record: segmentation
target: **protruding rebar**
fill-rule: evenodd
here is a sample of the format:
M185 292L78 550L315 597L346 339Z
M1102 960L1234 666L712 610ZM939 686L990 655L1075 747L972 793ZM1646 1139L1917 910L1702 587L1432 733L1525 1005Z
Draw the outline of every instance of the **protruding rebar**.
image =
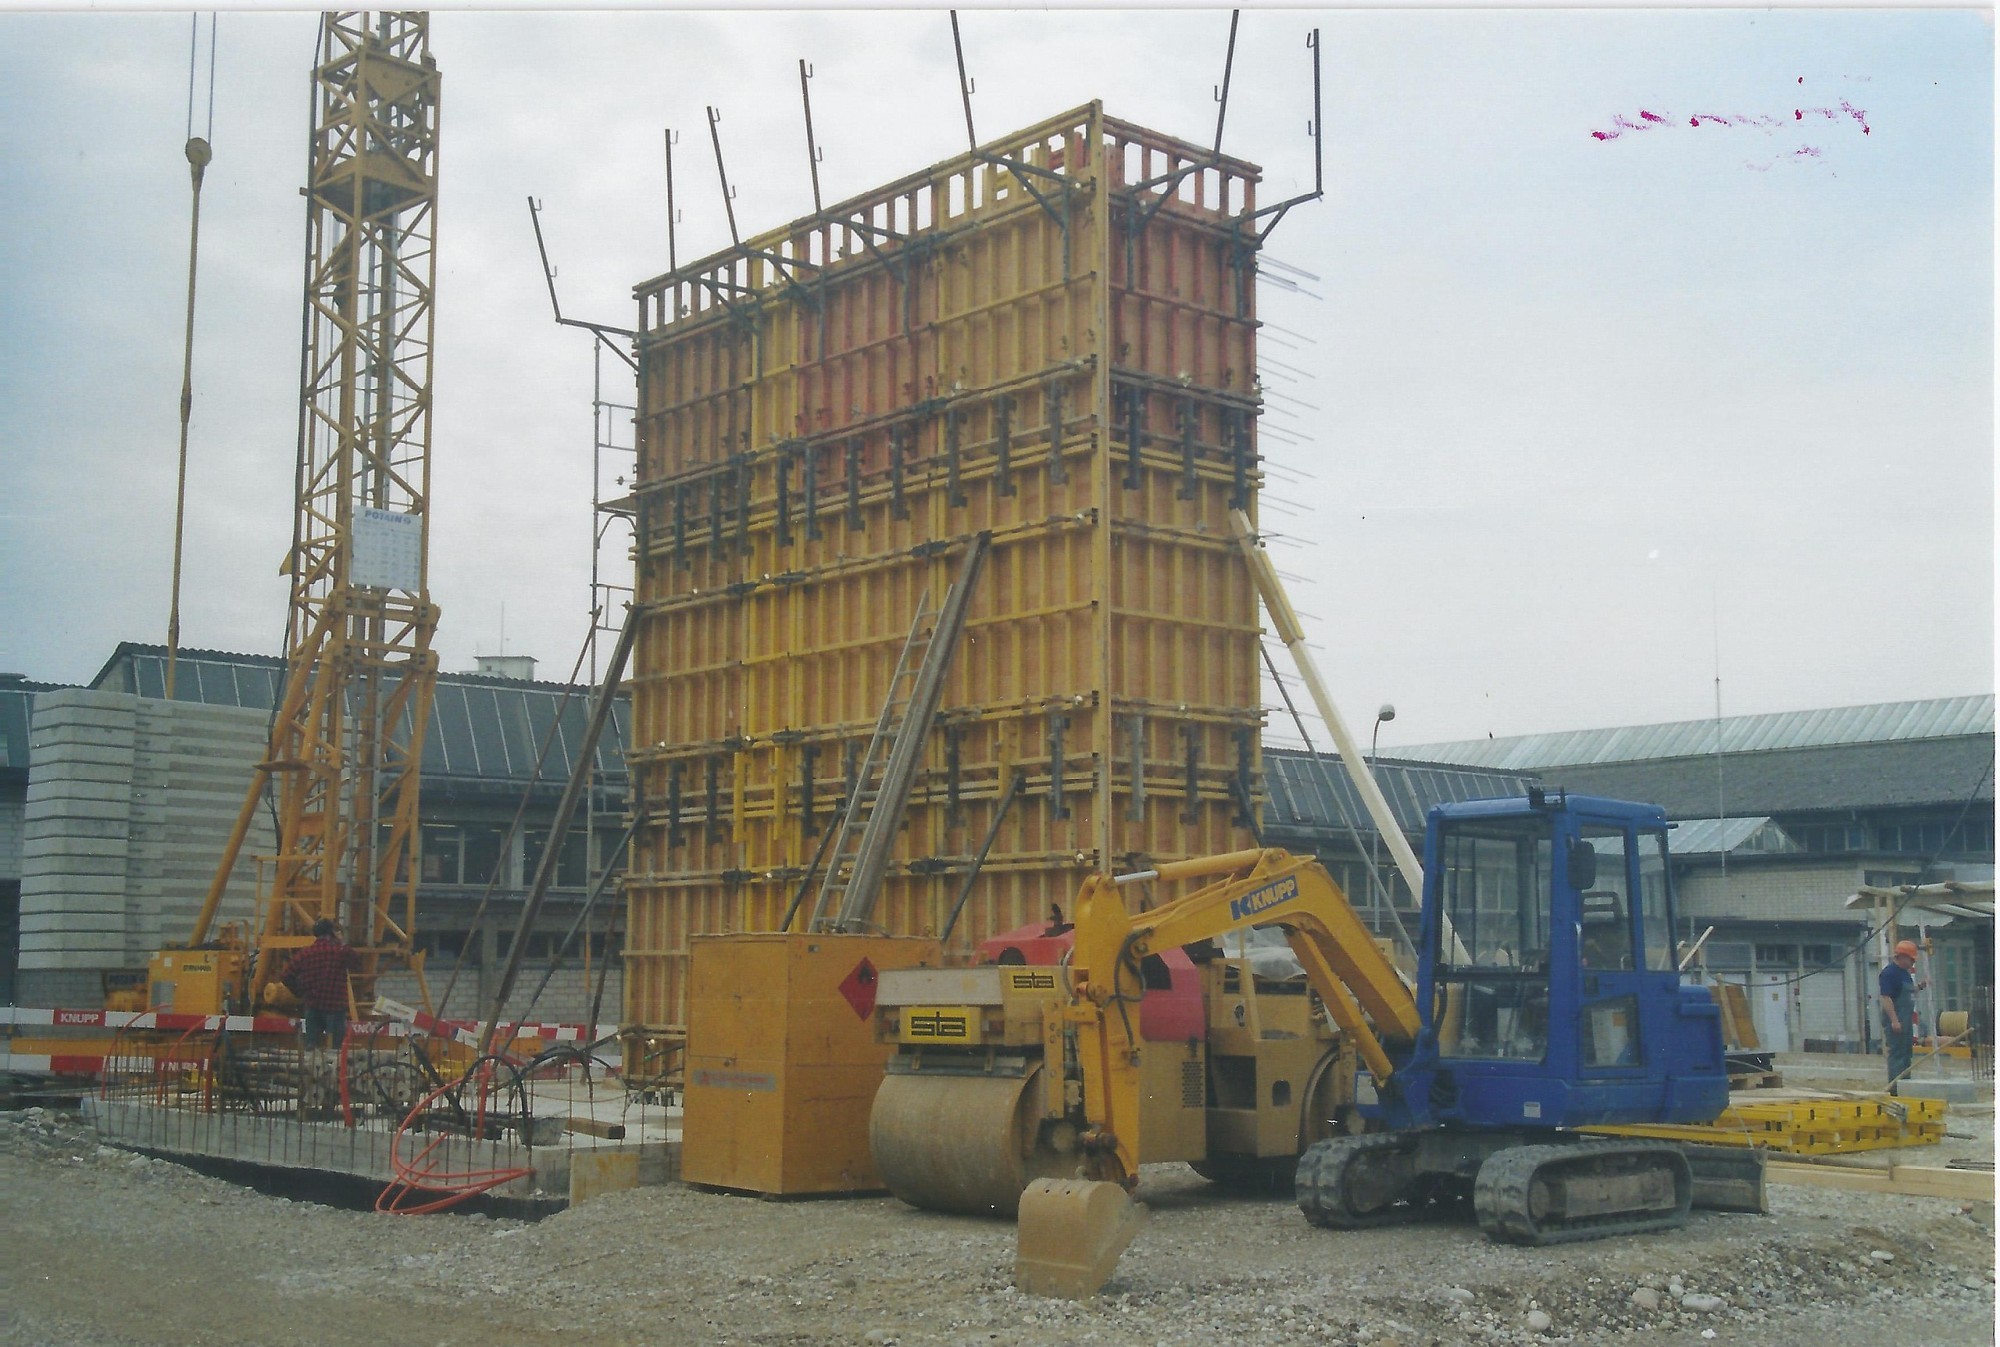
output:
M800 81L812 185L815 215L823 212L818 166L821 156L816 144L811 109L808 82L812 77L812 71L802 57L799 62Z
M969 148L973 152L977 152L978 144L975 132L970 101L972 86L967 76L957 13L955 9L949 12Z
M677 141L677 133L671 128L664 128L667 211L667 237L669 256L669 272L677 270L676 243L676 228L679 214L675 204L672 148Z
M1219 157L1233 67L1233 58L1241 10L1232 10L1223 81L1216 93L1216 99L1219 105L1213 149L1213 153Z
M734 245L740 247L741 243L733 211L733 196L726 174L717 128L720 118L719 111L710 105L706 111L731 238Z

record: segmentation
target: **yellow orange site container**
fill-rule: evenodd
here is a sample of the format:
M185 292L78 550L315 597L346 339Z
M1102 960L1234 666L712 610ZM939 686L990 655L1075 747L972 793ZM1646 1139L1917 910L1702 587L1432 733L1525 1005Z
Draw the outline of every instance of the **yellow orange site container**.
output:
M681 1177L691 1183L775 1195L863 1192L882 1188L869 1151L869 1115L892 1045L876 1042L873 1015L877 979L883 970L938 964L940 948L935 940L864 935L767 933L695 938L692 943L689 1042L684 1084Z
M670 1059L653 1051L684 1033L691 936L778 928L855 776L920 597L940 602L969 538L990 530L992 543L873 922L886 933L937 934L1015 773L1024 778L949 946L954 950L1067 905L1085 873L1249 846L1259 780L1258 613L1250 576L1232 547L1228 509L1256 506L1256 167L1106 116L1095 102L641 284L632 771L649 820L635 839L627 880L626 1068L643 1081ZM806 929L810 894L791 926Z

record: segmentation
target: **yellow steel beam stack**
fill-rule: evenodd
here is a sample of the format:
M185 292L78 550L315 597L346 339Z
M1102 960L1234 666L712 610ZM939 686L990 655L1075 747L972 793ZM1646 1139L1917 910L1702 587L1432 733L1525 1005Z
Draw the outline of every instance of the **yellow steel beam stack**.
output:
M668 1037L683 1024L690 935L777 928L847 788L921 594L940 600L968 538L989 529L994 540L874 919L895 935L936 933L1015 773L1024 777L952 943L957 948L1065 905L1086 872L1240 849L1255 802L1260 728L1255 592L1229 537L1229 509L1256 510L1255 166L1109 118L1094 103L640 284L637 637L631 765L652 820L635 841L628 883L626 1023Z
M1784 1097L1768 1100L1761 1091L1757 1102L1735 1102L1712 1123L1703 1125L1637 1125L1594 1127L1585 1130L1606 1134L1654 1137L1712 1145L1755 1146L1786 1154L1826 1154L1932 1144L1944 1139L1947 1105L1939 1099L1877 1097Z

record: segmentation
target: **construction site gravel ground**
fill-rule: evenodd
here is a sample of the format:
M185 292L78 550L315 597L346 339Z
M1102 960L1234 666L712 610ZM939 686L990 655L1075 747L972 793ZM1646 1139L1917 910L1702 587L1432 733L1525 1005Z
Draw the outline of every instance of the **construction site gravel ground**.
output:
M75 1115L31 1111L0 1116L0 1334L8 1343L116 1347L138 1344L565 1344L892 1344L961 1347L1021 1341L1147 1347L1157 1344L1456 1344L1621 1343L1811 1347L1866 1341L1985 1345L1994 1341L1994 1231L1992 1206L1774 1184L1768 1216L1700 1213L1680 1232L1540 1250L1491 1245L1470 1223L1439 1222L1361 1234L1312 1229L1286 1198L1230 1195L1175 1165L1146 1171L1140 1194L1152 1213L1103 1295L1081 1304L1027 1297L1011 1287L1012 1225L917 1212L887 1198L778 1203L667 1186L611 1194L534 1224L474 1216L391 1217L266 1196L166 1162L104 1147ZM1991 1106L1954 1111L1946 1143L1896 1154L1908 1163L1993 1156Z

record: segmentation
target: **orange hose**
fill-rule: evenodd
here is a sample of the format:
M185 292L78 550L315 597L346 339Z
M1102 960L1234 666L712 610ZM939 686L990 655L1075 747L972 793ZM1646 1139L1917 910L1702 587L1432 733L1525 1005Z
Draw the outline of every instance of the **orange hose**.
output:
M375 1209L386 1214L409 1215L429 1214L446 1209L509 1182L534 1175L533 1168L488 1168L451 1173L431 1165L431 1155L452 1138L447 1134L438 1135L415 1156L406 1160L401 1149L408 1130L436 1100L456 1088L459 1082L451 1082L433 1089L405 1117L392 1138L391 1159L394 1178L377 1198ZM436 1192L442 1196L410 1206L407 1201L417 1191ZM480 1085L480 1115L483 1119L486 1088L483 1080Z

